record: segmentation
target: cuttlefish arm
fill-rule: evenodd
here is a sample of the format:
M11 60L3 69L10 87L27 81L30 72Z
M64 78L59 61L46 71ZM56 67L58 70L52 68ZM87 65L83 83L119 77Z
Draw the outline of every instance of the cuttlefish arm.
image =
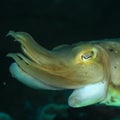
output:
M15 63L12 63L10 67L10 71L13 77L30 87L37 89L61 90L64 89L73 89L72 93L68 99L68 104L73 107L80 107L100 102L105 99L106 95L107 97L108 85L110 77L109 58L107 52L100 46L96 44L93 44L89 43L85 44L81 43L82 44L65 45L59 46L50 51L37 44L29 34L24 32L17 32L11 31L7 34L15 38L15 41L21 42L21 46L23 54L19 53L10 53L6 56L12 57L15 61Z

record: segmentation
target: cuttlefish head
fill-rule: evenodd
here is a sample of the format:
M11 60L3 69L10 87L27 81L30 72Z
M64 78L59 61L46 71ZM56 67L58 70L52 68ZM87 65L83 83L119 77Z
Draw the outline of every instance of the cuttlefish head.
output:
M23 54L19 53L11 53L6 56L12 57L15 61L15 63L12 63L10 67L10 71L13 77L14 77L25 84L33 88L40 89L38 88L53 90L70 89L74 89L73 93L71 95L68 100L69 105L73 107L79 107L84 106L98 102L105 98L107 91L107 87L109 79L109 61L108 56L105 50L99 46L94 44L88 43L83 44L65 45L59 46L50 51L37 44L29 34L24 32L15 32L11 31L7 34L15 38L15 40L21 43L21 47L23 52Z

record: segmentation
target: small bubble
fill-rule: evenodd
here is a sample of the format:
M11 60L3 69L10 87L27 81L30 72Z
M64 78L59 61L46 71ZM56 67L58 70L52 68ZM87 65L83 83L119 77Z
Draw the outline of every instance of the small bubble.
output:
M4 87L6 84L6 82L3 82Z

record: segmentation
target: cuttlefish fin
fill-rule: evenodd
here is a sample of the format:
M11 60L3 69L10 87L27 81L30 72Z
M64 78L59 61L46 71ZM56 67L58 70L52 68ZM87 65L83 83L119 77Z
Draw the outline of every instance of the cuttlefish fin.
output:
M40 89L53 90L61 90L61 88L54 87L46 84L39 80L37 80L23 71L23 70L19 68L21 67L17 67L19 66L15 63L11 63L13 64L10 66L10 71L13 77L15 78L24 84L32 88L36 89Z
M81 107L93 104L100 102L105 99L107 91L107 82L103 81L105 82L100 82L93 84L87 85L77 89L75 89L69 97L68 100L68 104L72 107Z

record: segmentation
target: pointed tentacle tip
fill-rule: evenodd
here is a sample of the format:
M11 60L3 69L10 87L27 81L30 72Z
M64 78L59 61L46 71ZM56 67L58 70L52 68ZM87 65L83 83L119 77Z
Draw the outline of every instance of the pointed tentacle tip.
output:
M5 56L8 57L12 57L12 53L9 53Z
M18 53L9 53L5 56L8 57L9 57L15 60L15 58L17 54Z
M7 35L7 37L10 36L15 36L15 32L11 30L7 33L6 37Z
M18 36L16 32L11 30L7 33L6 37L10 36L14 38L13 41L17 41Z

